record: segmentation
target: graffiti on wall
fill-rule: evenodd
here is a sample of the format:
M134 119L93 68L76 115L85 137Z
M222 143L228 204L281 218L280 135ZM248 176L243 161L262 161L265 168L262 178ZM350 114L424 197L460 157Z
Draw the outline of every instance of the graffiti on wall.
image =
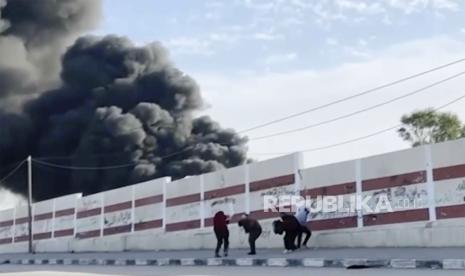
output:
M226 197L224 198L216 199L205 205L206 210L207 209L205 213L207 217L212 217L219 211L223 211L226 215L230 216L231 218L239 208L235 206L237 205L237 200L234 198L230 197Z
M465 179L456 179L449 181L440 184L440 185L436 184L436 205L441 206L448 205L465 204Z
M294 186L295 185L287 185L289 186L285 186L272 188L261 193L260 194L261 197L268 196L272 196L276 197L292 195L299 195L299 192L295 191Z
M104 225L105 227L109 227L127 225L131 224L132 220L131 210L121 210L123 211L114 212L107 214L104 215Z
M15 225L15 237L17 237L28 236L29 230L28 224L26 223L22 223L24 224L19 224Z
M60 230L73 228L74 226L74 215L69 215L71 216L64 216L56 217L54 221L55 225L55 230Z
M353 203L351 200L353 195L341 196L342 202L338 201L338 205L335 211L330 211L322 208L323 202L321 198L314 200L310 201L310 210L319 210L317 211L311 212L309 216L311 220L320 220L327 219L340 218L357 215L355 211L350 208L353 207Z
M5 227L0 227L0 239L9 238L12 236L12 230L13 226L7 226Z
M34 233L43 233L50 232L52 231L52 227L53 221L54 220L49 219L45 220L35 221L33 227Z
M85 218L79 219L77 225L77 232L82 232L91 230L95 230L100 229L101 223L101 216L99 215L100 216L96 216Z
M368 196L370 199L367 205L373 210L375 210L377 205L383 199L381 198L387 199L391 207L392 211L397 211L409 209L425 208L428 207L428 193L427 189L426 184L417 184L415 185L399 186L397 187L387 188L370 192L365 194L364 196Z
M81 203L79 209L78 207L78 212L89 210L102 207L101 206L101 201L100 197L85 197L81 199Z
M167 212L168 216L168 221L177 221L199 219L200 217L200 202L196 202L194 203L186 204L178 206L174 208L168 208L169 212Z

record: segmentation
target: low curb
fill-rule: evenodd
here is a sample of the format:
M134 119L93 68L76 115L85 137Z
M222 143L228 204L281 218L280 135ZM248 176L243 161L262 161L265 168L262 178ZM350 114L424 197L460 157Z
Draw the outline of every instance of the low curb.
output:
M0 265L12 264L17 265L95 265L118 266L229 266L248 267L252 266L257 267L292 267L315 268L341 268L352 269L375 268L406 269L432 269L455 270L465 270L465 259L424 260L408 259L332 259L310 258L297 259L287 258L203 258L171 258L149 259L109 259L101 258L97 259L91 258L56 258L50 259L32 258L20 259L17 258L13 259L0 259Z

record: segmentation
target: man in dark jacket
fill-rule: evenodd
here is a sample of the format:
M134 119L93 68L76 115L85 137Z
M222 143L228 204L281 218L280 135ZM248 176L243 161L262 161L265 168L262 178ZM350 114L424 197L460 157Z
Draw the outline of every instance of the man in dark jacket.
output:
M224 213L223 211L218 211L215 215L213 219L213 226L215 235L217 239L217 244L215 252L215 257L220 257L219 252L224 242L224 257L228 256L229 238L229 231L227 225L229 222L228 218Z
M293 215L289 215L281 212L281 220L277 220L273 222L273 229L275 234L282 235L284 232L284 243L285 249L284 253L288 253L297 249L296 243L296 239L300 231L300 224L298 220Z
M249 217L248 215L244 215L240 221L239 219L238 225L239 227L243 227L245 231L245 232L249 234L249 238L248 240L250 248L250 253L249 251L248 255L254 255L256 254L256 250L255 243L258 238L261 234L262 233L262 229L258 221Z

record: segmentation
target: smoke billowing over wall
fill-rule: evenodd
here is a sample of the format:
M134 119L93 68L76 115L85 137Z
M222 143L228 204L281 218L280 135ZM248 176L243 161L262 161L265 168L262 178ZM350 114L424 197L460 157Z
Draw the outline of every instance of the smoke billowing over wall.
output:
M136 46L125 38L110 35L105 37L86 36L78 37L81 33L94 28L100 19L100 0L43 0L39 1L19 0L0 0L0 168L7 168L7 164L22 160L29 154L39 158L47 155L46 161L65 166L86 167L104 167L135 164L111 170L71 170L46 166L38 164L34 165L34 197L38 200L75 192L93 193L163 176L178 178L242 164L246 161L246 138L239 136L234 130L224 129L209 117L194 118L195 112L204 107L199 88L195 81L174 66L169 59L167 50L156 42L142 47ZM24 193L26 185L24 169L2 185L15 192Z

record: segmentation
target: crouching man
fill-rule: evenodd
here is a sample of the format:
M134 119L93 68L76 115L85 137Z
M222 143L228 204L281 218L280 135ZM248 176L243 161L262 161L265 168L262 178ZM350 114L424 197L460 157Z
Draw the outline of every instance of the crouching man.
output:
M273 230L275 234L282 235L284 232L284 244L285 248L284 253L292 252L297 249L296 243L296 239L300 232L301 231L300 224L295 216L282 213L281 216L281 220L277 220L273 222Z
M303 234L307 234L303 242L303 247L307 248L307 244L312 234L311 230L307 224L310 212L305 206L302 206L297 209L297 211L295 215L296 219L299 221L300 225L300 231L298 235L297 248L301 248L300 247L302 243L302 238Z
M244 215L238 223L238 226L244 228L245 232L249 234L249 238L248 240L250 248L250 253L249 251L248 255L255 255L256 253L255 241L258 239L262 232L262 229L258 221L249 217L248 215Z

